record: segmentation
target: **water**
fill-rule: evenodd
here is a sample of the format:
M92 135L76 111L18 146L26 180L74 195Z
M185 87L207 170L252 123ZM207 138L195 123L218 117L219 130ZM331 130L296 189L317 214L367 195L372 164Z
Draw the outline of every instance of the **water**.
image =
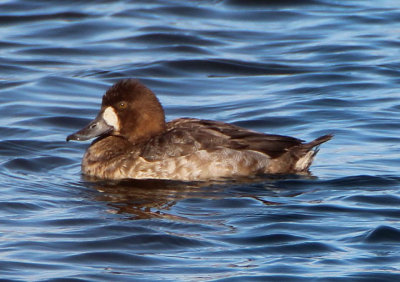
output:
M33 1L12 0L0 2L0 188L0 277L5 280L26 281L251 281L398 281L400 277L400 179L399 172L400 140L399 47L400 11L397 1L339 1L317 0L256 1L228 0L181 1L167 0L135 1ZM138 77L158 95L165 108L168 119L185 116L221 120L264 132L291 135L308 141L325 133L335 133L335 138L322 146L312 169L313 177L282 177L209 183L184 183L163 181L91 182L80 176L80 160L88 143L65 143L65 137L80 128L95 116L105 90L119 78Z

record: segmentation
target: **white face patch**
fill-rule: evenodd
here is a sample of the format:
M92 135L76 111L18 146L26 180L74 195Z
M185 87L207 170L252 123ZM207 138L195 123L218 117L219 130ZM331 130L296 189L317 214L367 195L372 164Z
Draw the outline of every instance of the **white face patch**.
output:
M120 124L119 119L115 111L112 107L107 107L104 111L102 116L107 125L114 127L115 131L119 131L120 127Z

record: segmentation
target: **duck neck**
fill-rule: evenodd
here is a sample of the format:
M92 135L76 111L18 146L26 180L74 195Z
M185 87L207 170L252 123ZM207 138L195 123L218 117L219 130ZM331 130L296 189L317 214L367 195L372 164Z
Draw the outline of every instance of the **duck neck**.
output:
M143 113L137 117L136 121L136 125L134 126L134 130L133 134L129 134L128 140L133 144L144 142L150 139L155 136L162 134L166 131L166 125L164 112L160 104L160 108L155 111L151 111Z

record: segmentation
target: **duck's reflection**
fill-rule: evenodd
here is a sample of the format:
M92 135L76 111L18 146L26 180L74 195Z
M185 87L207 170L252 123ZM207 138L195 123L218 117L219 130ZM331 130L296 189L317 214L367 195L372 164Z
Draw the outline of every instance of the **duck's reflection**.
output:
M207 184L203 182L186 182L163 180L134 180L112 181L93 181L93 179L85 178L89 186L100 192L96 197L96 200L107 202L111 209L109 211L113 213L132 214L134 219L141 219L159 217L177 217L167 212L179 201L191 198L210 198L221 197L221 186Z
M189 220L183 216L170 212L171 208L180 201L186 200L215 199L215 200L229 198L251 198L256 200L265 205L280 205L279 197L283 188L279 184L282 177L265 177L237 179L233 180L200 182L187 182L164 180L134 180L112 181L95 181L89 178L84 178L87 185L97 190L99 193L95 195L96 200L106 202L109 207L109 212L120 214L129 214L131 219L167 218L177 220ZM295 197L303 191L293 191L289 194L285 193L284 197ZM270 198L277 199L271 202Z

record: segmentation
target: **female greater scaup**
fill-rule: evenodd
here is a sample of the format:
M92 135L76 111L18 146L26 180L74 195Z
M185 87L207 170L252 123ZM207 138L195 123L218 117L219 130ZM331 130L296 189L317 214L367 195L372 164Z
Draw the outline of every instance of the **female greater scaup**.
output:
M205 180L225 177L246 176L261 174L274 174L303 173L308 171L314 157L318 151L317 146L331 139L333 135L324 135L308 143L293 137L265 134L252 131L230 124L216 121L187 118L180 118L166 123L163 108L153 92L137 80L127 79L118 82L109 89L103 97L100 111L96 118L81 130L67 137L67 141L71 140L82 141L97 137L85 153L82 163L82 172L87 175L105 179L124 179L128 178L141 179Z

